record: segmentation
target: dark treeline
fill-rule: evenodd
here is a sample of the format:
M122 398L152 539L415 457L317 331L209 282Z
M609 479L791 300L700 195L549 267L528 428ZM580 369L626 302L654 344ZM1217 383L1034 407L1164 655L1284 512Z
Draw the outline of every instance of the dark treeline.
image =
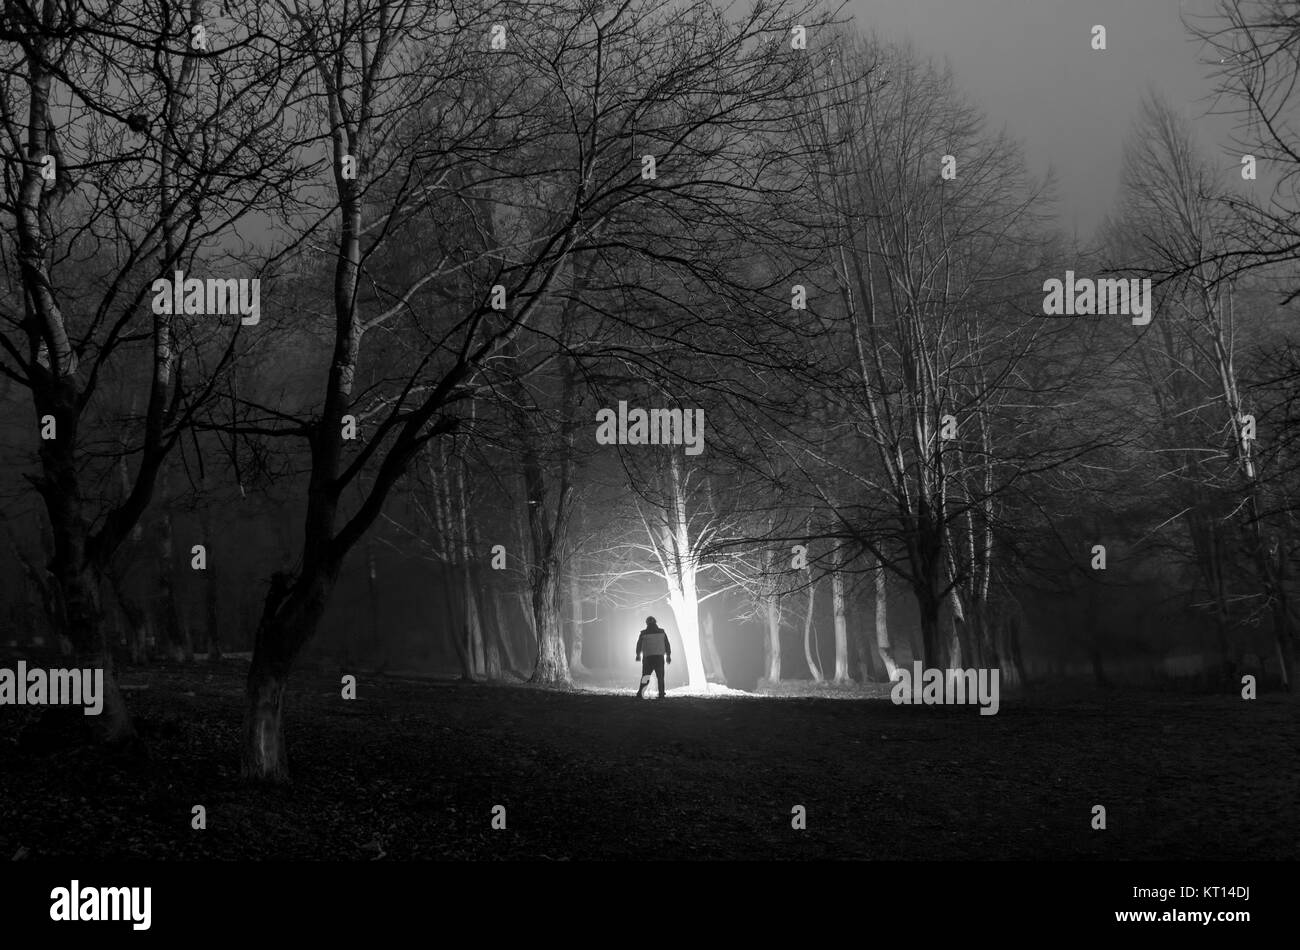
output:
M1154 94L1134 122L1116 208L1089 247L1073 245L1055 227L1052 188L935 63L813 2L534 0L170 3L3 4L4 271L0 323L3 643L56 647L96 666L250 653L243 769L256 778L286 774L281 709L294 665L314 657L346 669L411 670L561 685L628 660L643 615L657 611L678 644L677 682L773 686L783 679L888 682L899 664L1000 667L1008 683L1072 674L1109 682L1185 675L1220 688L1249 671L1276 689L1295 685L1296 518L1294 272L1295 155L1285 143L1287 27L1229 4L1193 41L1249 54L1214 57L1225 102L1242 111L1242 163L1222 161ZM100 726L107 740L132 738L126 703L111 689ZM1051 280L1069 301L1054 313Z

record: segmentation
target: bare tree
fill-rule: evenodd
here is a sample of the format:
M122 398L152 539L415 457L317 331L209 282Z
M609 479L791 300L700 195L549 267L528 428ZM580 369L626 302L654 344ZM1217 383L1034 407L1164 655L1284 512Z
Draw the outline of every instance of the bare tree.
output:
M132 738L133 730L111 672L99 595L111 560L149 506L164 461L234 352L239 330L166 312L147 313L152 280L212 257L238 221L278 200L295 171L284 159L276 127L293 83L292 70L257 3L229 3L219 13L198 0L178 4L133 0L122 3L5 3L0 130L5 139L4 255L12 261L0 325L0 372L28 389L35 414L38 473L30 478L43 502L54 540L48 567L57 627L72 641L84 664L107 669L104 714L94 720L105 739ZM87 487L94 482L96 428L118 426L129 432L130 490L122 500L101 507ZM143 418L131 418L110 396L119 379L145 404Z
M826 286L826 300L809 307L825 325L827 343L819 376L834 379L833 404L851 422L834 441L834 455L806 439L790 439L791 450L826 509L839 515L837 535L856 542L907 582L917 600L926 662L959 662L964 610L960 595L984 597L992 551L988 526L991 501L1044 460L1027 459L1015 448L1025 426L1022 368L1045 332L1042 319L1022 304L1032 293L1033 256L1010 249L1036 232L1041 188L1028 178L1019 155L1007 141L983 133L981 117L954 92L951 76L919 61L910 50L844 37L814 83L820 123L811 127L809 183L822 217L815 230L821 254L808 262L809 284ZM1022 413L998 436L989 431L1000 402L1015 391ZM964 557L957 557L957 531L965 531ZM842 451L845 444L866 451L858 460ZM817 475L833 471L834 482ZM852 490L834 483L852 480Z
M558 357L540 322L575 276L573 263L585 251L672 261L648 230L630 226L643 207L682 230L727 208L727 194L749 192L747 122L780 120L777 109L803 62L757 40L786 30L807 8L764 2L728 20L702 2L670 10L635 2L610 11L602 5L494 4L455 9L411 0L366 0L336 15L322 4L279 4L316 64L313 95L331 143L334 174L328 213L338 221L330 315L333 341L317 406L260 406L261 418L241 421L271 437L307 438L311 457L301 558L293 571L274 578L258 632L248 683L243 771L250 776L279 779L287 772L281 725L285 685L294 660L317 628L346 555L371 526L422 446L460 428L467 399L502 392L497 372L526 377ZM551 629L539 629L541 679L567 676L559 618L561 576L538 564L547 574L532 612L555 620ZM531 513L529 535L549 557L563 552L562 530ZM354 448L343 437L346 416L359 416L368 407L384 407ZM355 385L364 360L383 359L383 370L363 393ZM493 49L493 25L508 24L503 47ZM435 252L413 255L408 242L421 238ZM640 154L654 154L659 172L650 178ZM348 491L360 491L359 503L343 507Z
M1188 124L1159 99L1147 99L1139 119L1144 133L1133 136L1126 150L1123 185L1126 212L1114 223L1117 263L1126 270L1151 274L1160 282L1159 319L1133 352L1133 362L1154 395L1159 420L1155 436L1161 468L1178 486L1194 561L1210 600L1224 660L1230 671L1233 659L1229 641L1232 551L1240 550L1253 568L1258 614L1269 616L1286 680L1294 683L1296 646L1285 569L1290 541L1285 519L1270 516L1269 487L1255 446L1257 421L1249 405L1239 366L1242 345L1259 347L1270 331L1259 319L1258 308L1244 324L1238 311L1251 306L1231 252L1240 245L1231 227L1235 202L1195 147Z

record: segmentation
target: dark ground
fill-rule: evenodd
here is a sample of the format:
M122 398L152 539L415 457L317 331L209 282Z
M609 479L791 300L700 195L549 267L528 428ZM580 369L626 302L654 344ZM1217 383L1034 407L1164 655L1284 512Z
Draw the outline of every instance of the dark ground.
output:
M983 717L972 707L895 706L887 700L780 698L684 698L638 702L629 695L555 692L526 687L456 685L379 676L359 678L357 701L341 700L338 674L295 673L286 721L293 784L285 788L249 788L237 778L244 661L219 665L124 672L132 712L140 717L150 754L145 762L86 748L20 751L18 735L40 710L0 707L0 859L69 856L92 858L393 860L435 858L1296 859L1300 850L1300 703L1275 693L1250 702L1234 697L1039 689L1003 698L999 715ZM1107 806L1107 831L1090 830L1092 805ZM191 806L207 808L207 830L191 830ZM791 830L791 807L807 809L807 831ZM507 830L491 830L491 808L507 808Z

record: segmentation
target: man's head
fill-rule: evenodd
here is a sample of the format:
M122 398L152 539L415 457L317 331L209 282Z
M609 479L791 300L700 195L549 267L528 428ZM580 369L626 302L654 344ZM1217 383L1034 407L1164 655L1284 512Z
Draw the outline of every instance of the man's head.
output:
M646 619L646 625L648 629L655 629L657 625L656 619L652 616L648 616Z

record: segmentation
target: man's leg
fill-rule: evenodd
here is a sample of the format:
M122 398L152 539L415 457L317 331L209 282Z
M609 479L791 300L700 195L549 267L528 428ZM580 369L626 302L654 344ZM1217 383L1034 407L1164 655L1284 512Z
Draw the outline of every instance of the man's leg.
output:
M663 655L658 655L654 657L655 663L654 669L657 676L658 690L659 699L665 698L665 661Z
M640 683L640 687L637 693L637 698L642 698L645 688L649 685L650 679L650 674L653 668L652 657L648 655L644 655L642 662L642 671Z

